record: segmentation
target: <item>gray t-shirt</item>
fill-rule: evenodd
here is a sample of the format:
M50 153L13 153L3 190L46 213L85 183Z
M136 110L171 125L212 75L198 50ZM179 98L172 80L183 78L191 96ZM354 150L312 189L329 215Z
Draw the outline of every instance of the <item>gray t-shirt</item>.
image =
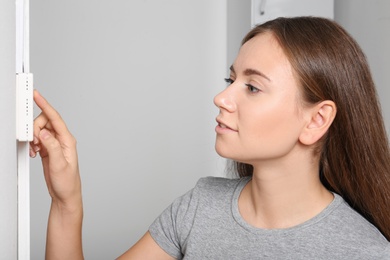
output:
M348 205L337 193L332 203L319 214L306 222L291 228L267 230L253 227L244 221L238 210L238 198L243 188L251 178L231 179L210 177L200 179L195 188L177 199L154 221L149 230L154 240L170 255L178 259L295 259L329 259L333 260L370 259L390 259L390 244L377 229Z

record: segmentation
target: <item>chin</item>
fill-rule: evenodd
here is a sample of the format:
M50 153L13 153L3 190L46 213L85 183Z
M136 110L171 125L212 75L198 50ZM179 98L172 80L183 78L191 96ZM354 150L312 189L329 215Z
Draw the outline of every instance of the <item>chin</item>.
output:
M215 150L219 156L220 156L227 159L232 159L228 156L228 152L226 151L216 144L215 146Z
M223 149L220 147L216 145L215 148L216 151L218 155L226 159L234 161L241 162L243 161L242 158L240 158L233 152L231 150Z

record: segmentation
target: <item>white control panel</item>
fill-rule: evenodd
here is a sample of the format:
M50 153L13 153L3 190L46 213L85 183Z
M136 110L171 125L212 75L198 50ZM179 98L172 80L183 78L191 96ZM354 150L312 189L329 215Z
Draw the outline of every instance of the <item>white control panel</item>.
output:
M20 73L16 75L16 125L16 137L18 141L22 142L33 141L33 75L30 73Z

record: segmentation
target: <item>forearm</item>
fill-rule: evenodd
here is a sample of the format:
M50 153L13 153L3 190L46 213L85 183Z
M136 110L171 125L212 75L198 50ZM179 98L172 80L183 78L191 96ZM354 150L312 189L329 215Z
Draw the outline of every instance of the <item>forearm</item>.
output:
M84 259L82 248L82 231L83 209L81 201L74 205L77 205L70 209L53 202L50 211L47 231L46 252L46 260L72 259L73 260Z
M35 157L37 152L39 152L42 162L45 179L52 201L48 223L47 231L46 254L46 259L51 260L65 259L74 260L83 259L82 244L82 228L83 212L81 186L81 182L79 173L76 140L70 132L58 112L35 90L34 93L34 100L42 112L34 121L34 137L31 143L30 156Z

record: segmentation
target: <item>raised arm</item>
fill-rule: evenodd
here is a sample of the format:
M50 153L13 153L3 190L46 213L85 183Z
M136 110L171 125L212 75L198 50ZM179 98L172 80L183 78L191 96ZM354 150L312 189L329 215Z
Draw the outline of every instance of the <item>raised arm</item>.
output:
M35 157L38 152L41 156L44 174L49 193L52 199L47 231L46 254L46 259L70 259L74 260L83 259L82 242L82 227L83 211L81 187L76 146L76 141L67 128L65 123L57 111L35 90L34 95L35 102L43 112L34 120L34 139L31 145L30 156ZM138 242L121 256L117 259L138 259L142 260L153 259L169 260L174 259L159 247L148 231Z
M30 157L35 157L38 151L41 156L45 180L52 200L47 231L46 254L46 259L73 259L71 260L83 259L82 242L82 226L83 212L81 188L81 183L79 174L77 153L76 146L76 140L68 130L62 118L52 106L36 91L34 91L34 101L43 112L34 120L34 139L31 144L30 153Z

